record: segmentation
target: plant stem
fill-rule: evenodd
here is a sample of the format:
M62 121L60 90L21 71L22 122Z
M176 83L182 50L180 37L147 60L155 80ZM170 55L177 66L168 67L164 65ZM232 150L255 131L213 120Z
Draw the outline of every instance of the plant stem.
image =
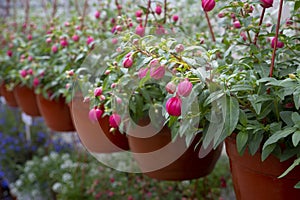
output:
M203 11L205 12L205 16L209 27L210 32L213 42L216 42L215 36L211 25L209 17L207 13L208 12Z
M119 4L118 0L115 0L115 4L117 8L118 12L118 15L121 16L122 15L121 11L122 10L118 8L120 8L120 4Z
M85 0L84 5L83 13L81 23L81 28L85 27L84 26L84 22L86 15L86 13L88 5L88 0Z
M280 0L280 4L279 9L277 23L276 27L275 40L273 50L271 64L270 68L270 72L269 76L272 77L273 75L274 66L275 62L276 52L277 47L278 39L280 24L281 17L283 4L283 0Z
M167 0L164 0L164 25L166 23L167 17Z
M252 43L251 38L249 31L248 29L247 32L246 30L247 36L248 38L250 43ZM245 16L243 12L243 10L239 11L241 12L242 17L246 17Z
M148 17L150 12L151 4L151 0L148 0L147 12L146 15L145 19L144 28L146 28L148 20Z
M51 18L52 21L54 19L57 11L57 0L54 0L53 3L53 8Z
M50 20L50 16L48 14L48 10L45 0L42 0L42 7L44 11L45 17L48 23L49 22L52 20Z
M253 43L255 45L256 45L260 30L264 17L265 13L265 8L263 8L262 13L260 17L259 26L258 24L259 29L255 36Z
M26 26L28 26L29 18L30 5L29 0L26 0L25 9L25 22ZM25 33L25 30L24 31Z

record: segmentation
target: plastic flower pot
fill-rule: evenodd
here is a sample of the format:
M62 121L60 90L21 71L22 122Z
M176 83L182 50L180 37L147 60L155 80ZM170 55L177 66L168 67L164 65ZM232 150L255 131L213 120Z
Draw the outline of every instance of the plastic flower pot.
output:
M210 151L205 157L199 159L199 151L201 147L201 144L197 145L201 137L200 135L196 136L190 146L186 148L185 139L183 138L177 138L173 143L171 140L171 130L167 127L165 127L153 136L145 138L136 137L135 135L128 134L129 146L140 168L141 172L150 177L160 180L172 180L174 181L189 180L203 177L211 173L221 153L223 144L221 145L215 150ZM146 130L140 133L140 135L148 135Z
M18 104L22 111L28 115L33 116L31 117L41 116L37 103L36 96L33 89L31 89L26 86L23 86L19 85L14 88L14 94Z
M38 105L40 112L44 119L47 126L54 131L61 132L66 132L75 131L75 130L71 116L69 107L65 102L65 98L61 97L59 99L55 100L51 100L45 99L42 95L38 95L36 96Z
M3 97L4 97L7 104L8 105L12 107L18 107L18 104L15 98L13 91L8 91L7 88L6 88L4 83L2 83L1 86L1 93Z
M74 125L81 141L86 148L91 152L98 153L109 153L122 151L129 150L128 140L125 134L121 134L118 130L114 133L109 132L110 127L109 126L109 121L107 116L99 120L99 122L92 122L89 118L89 102L83 102L83 97L80 95L76 95L72 100L70 104L70 108Z
M300 190L293 187L300 179L300 166L296 167L292 171L282 178L278 179L278 175L279 176L293 163L293 159L281 162L274 156L269 156L265 161L261 162L261 153L257 153L253 156L250 155L247 150L246 150L242 156L237 152L236 141L234 137L230 137L226 139L226 150L229 157L233 183L236 196L237 200L251 200L255 199L270 200L298 200L300 197Z

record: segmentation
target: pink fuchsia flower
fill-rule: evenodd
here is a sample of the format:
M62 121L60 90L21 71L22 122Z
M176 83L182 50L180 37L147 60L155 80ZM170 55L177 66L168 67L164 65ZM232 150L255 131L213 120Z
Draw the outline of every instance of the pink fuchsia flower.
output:
M171 82L168 83L165 87L166 91L171 94L174 94L176 90L176 86L177 87L175 83L171 81Z
M149 68L145 67L143 68L141 68L138 73L138 75L140 79L144 78L147 74L149 70Z
M90 110L89 113L89 119L93 122L97 122L101 117L103 113L104 112L100 109L98 108L94 108Z
M39 79L35 77L33 81L33 86L36 87L38 86L40 81L39 80Z
M166 32L163 26L162 25L158 25L158 27L156 29L156 34L158 35L162 35L166 33Z
M221 18L225 17L225 13L221 12L219 14L218 12L218 17Z
M47 42L48 44L52 42L52 39L51 38L47 38L46 40L46 44Z
M73 41L75 42L79 41L80 37L77 35L73 35L72 38Z
M289 26L293 25L293 21L292 18L288 18L285 23L288 27Z
M149 63L149 67L152 68L159 67L160 65L160 63L158 59L154 59L150 61L152 62Z
M27 38L29 41L32 40L32 35L30 33L27 37Z
M179 83L177 89L177 94L180 96L186 97L189 96L190 92L191 93L193 85L192 84L188 79L185 79L185 80Z
M215 5L215 1L213 0L202 0L202 7L205 12L208 12L214 9Z
M70 23L68 21L64 23L65 27L69 27L70 25Z
M33 59L33 57L32 56L28 56L28 58L27 58L30 63Z
M117 24L116 29L117 31L121 32L122 30L122 26L118 25Z
M57 53L58 52L58 48L57 45L53 45L51 49L51 50L53 53Z
M137 26L135 30L135 33L141 37L143 37L145 34L145 29L141 24Z
M100 11L96 11L94 15L96 19L99 19L100 17L100 13L101 15Z
M143 11L142 10L138 10L137 12L136 10L135 16L138 17L142 17Z
M261 4L262 7L265 8L269 8L273 6L273 0L260 0Z
M28 73L26 74L33 75L33 70L32 69L28 69L27 72Z
M116 38L112 38L112 44L117 44L118 43L118 39Z
M281 41L277 40L277 48L283 48L284 47L284 43ZM273 37L271 43L271 47L274 48L276 39L277 38Z
M120 115L116 114L112 114L109 118L109 123L112 128L118 128L121 123L121 119Z
M174 22L177 22L179 20L179 16L177 15L173 15L172 19L173 19Z
M243 39L245 42L247 39L247 37L245 32L241 32L240 35Z
M86 42L88 46L89 45L94 41L94 38L90 36L89 35Z
M234 28L238 29L242 27L241 26L240 21L237 20L233 22L233 24Z
M183 44L179 44L175 46L175 51L178 53L182 53L180 52L184 51L184 47Z
M68 42L67 39L62 39L61 41L60 39L60 44L63 48L68 46Z
M20 72L19 72L21 77L24 78L27 76L27 71L23 69L24 70L20 70Z
M127 57L126 57L123 62L123 67L126 68L130 68L133 64L133 60L131 56Z
M156 14L160 15L162 12L162 7L159 5L157 5L155 9Z
M11 50L8 50L7 52L7 56L12 57L13 53Z
M181 114L181 108L182 102L180 98L178 97L173 97L169 99L168 100L166 103L166 109L169 115L174 116L180 116Z
M94 96L96 97L100 97L98 96L102 95L102 88L100 87L98 87L94 89Z
M73 76L74 75L74 71L73 70L69 70L65 72L68 74L66 75Z
M116 88L117 84L118 83L112 83L111 86L111 88Z
M158 80L164 77L165 73L165 67L162 65L163 66L155 67L150 68L150 75L153 79Z

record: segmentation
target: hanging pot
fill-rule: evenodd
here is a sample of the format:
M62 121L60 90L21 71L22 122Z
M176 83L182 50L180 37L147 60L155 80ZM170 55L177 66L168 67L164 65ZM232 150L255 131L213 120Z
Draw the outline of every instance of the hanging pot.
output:
M167 127L163 127L158 133L150 137L144 138L139 137L128 134L129 146L142 172L150 177L161 180L177 180L177 181L194 179L206 176L211 173L221 153L223 144L221 145L215 150L210 151L205 157L199 159L199 151L201 147L201 144L197 145L202 135L197 135L189 147L186 147L185 138L177 138L173 143L171 140L171 130ZM145 130L139 134L142 135L147 135L147 130ZM149 132L152 132L150 128Z
M255 200L253 199L262 200L300 200L300 190L293 187L300 179L300 166L296 167L288 174L284 177L279 179L277 178L293 163L293 159L281 162L274 156L269 156L265 161L261 162L261 153L257 152L255 155L251 156L247 150L246 150L242 156L237 152L236 142L235 138L230 137L226 139L226 150L230 160L230 164L234 188L236 195L237 200Z
M65 98L61 97L56 100L50 100L46 99L40 94L36 96L38 105L40 112L44 119L47 126L54 131L63 132L75 131L75 130L71 116L69 107L65 102Z
M99 120L99 122L92 122L89 118L89 102L83 102L83 99L82 95L76 95L72 100L70 104L70 108L72 115L73 122L80 139L85 147L91 152L98 153L109 153L127 150L129 150L128 140L125 134L121 134L118 130L114 133L109 132L110 127L109 126L109 118L105 117Z
M4 97L7 104L8 105L12 107L18 107L18 104L15 98L13 91L8 91L5 85L5 83L2 83L1 86L1 92L3 96Z
M18 104L24 113L33 117L40 116L41 116L39 110L37 103L36 96L33 89L31 89L26 86L23 86L19 85L14 88L14 94Z

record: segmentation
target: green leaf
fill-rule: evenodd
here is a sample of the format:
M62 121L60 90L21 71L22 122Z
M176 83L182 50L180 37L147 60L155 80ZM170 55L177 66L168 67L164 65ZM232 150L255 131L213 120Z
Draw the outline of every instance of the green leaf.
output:
M247 116L243 110L240 110L239 116L239 120L242 125L245 126L247 125L248 121Z
M235 129L239 119L239 104L236 98L234 98L230 96L226 96L226 106L224 110L223 106L223 110L226 112L222 114L225 116L225 127L224 127L226 131L227 136L231 134Z
M264 148L262 152L261 159L263 161L272 153L276 146L276 144L273 144L269 145L265 148Z
M292 119L291 115L292 117L292 111L282 111L281 113L280 111L280 116L283 121L288 125L286 126L292 126L293 124Z
M213 102L214 102L219 99L223 97L225 94L223 91L219 90L217 91L216 91L210 94L204 103L204 106L206 106L212 103Z
M293 144L295 147L299 144L300 138L300 131L297 131L293 134L292 139Z
M294 5L294 12L296 12L300 7L300 1L296 1Z
M295 112L293 112L292 115L292 120L294 123L295 124L300 124L300 117L299 113Z
M263 150L269 146L270 145L277 142L279 140L288 136L294 132L295 132L296 128L294 127L288 127L290 128L286 128L283 130L278 131L273 134L265 143L263 147Z
M296 90L293 94L293 98L296 109L299 109L300 105L300 91L298 90Z
M300 158L296 158L298 159L294 160L293 164L282 174L277 178L281 178L285 176L297 166L300 164ZM297 185L299 184L298 182Z
M245 149L245 145L247 144L248 138L248 134L249 133L245 132L242 131L238 133L236 139L237 149L240 154L242 154L242 150Z
M300 181L293 187L296 189L300 189Z
M252 155L254 155L258 150L260 146L263 139L263 133L260 132L262 131L258 132L253 135L251 135L251 137L249 139L248 143L249 153Z

